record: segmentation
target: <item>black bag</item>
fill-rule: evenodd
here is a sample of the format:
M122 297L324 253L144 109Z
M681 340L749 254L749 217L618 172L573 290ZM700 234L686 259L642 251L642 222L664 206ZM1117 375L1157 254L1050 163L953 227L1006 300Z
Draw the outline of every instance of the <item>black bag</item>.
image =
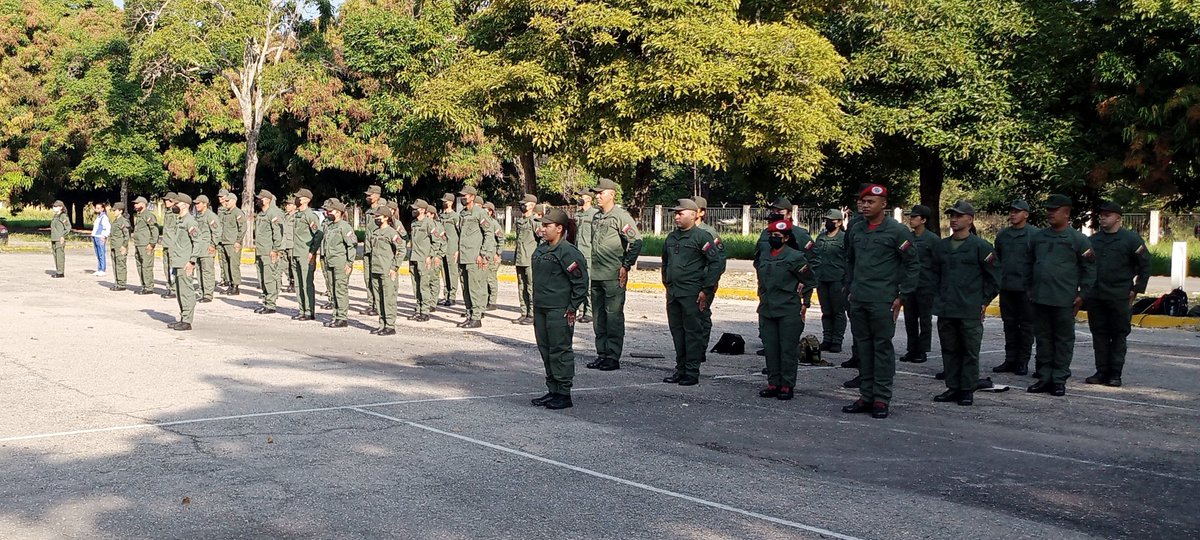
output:
M729 355L740 355L745 353L745 341L739 334L723 333L719 340L712 348L710 352Z
M1156 314L1161 312L1161 302L1155 298L1142 298L1135 301L1135 302L1131 307L1131 314L1135 315L1152 314Z
M1178 288L1162 297L1162 314L1169 316L1183 317L1187 315L1188 311L1188 299L1186 294L1182 289Z

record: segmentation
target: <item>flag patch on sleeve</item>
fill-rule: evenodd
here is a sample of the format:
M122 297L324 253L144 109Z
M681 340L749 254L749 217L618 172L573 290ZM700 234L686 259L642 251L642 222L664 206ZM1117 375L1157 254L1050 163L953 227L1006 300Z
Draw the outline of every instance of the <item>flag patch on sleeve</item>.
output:
M713 246L712 242L707 242L703 245L702 250L703 252L707 253L708 250Z
M993 252L986 257L984 262L988 264L994 264L997 258L995 253Z
M634 226L631 224L627 224L622 228L622 232L627 235L631 233L634 229Z
M902 252L903 252L909 249L913 245L911 241L909 240L905 240L904 242L899 245L898 250Z
M1089 248L1080 255L1084 258L1089 260L1093 259L1095 255L1093 249Z
M1143 244L1141 245L1139 245L1139 246L1135 252L1136 255L1140 255L1145 254L1147 250L1146 246Z
M810 240L805 246L804 249L805 251L809 251L813 249L814 245L815 245L813 241Z
M576 277L581 277L582 273L579 263L575 261L568 266L567 271L571 276Z

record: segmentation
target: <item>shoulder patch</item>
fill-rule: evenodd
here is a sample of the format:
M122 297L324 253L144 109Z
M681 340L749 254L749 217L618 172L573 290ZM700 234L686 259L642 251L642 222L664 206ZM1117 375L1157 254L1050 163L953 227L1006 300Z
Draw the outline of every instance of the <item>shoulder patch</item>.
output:
M582 273L582 269L580 267L579 263L576 261L570 264L567 268L567 272L574 277L581 277Z
M898 246L898 251L904 252L911 248L913 244L911 240L906 240Z
M992 252L988 254L988 255L984 260L985 263L989 264L993 264L996 262L997 258L995 252Z
M702 251L706 253L713 247L713 243L711 242L707 242L702 246Z
M271 222L273 223L277 222L279 218L276 216L271 218Z
M633 231L635 230L633 224L626 224L622 229L623 233L628 235L629 234Z
M810 251L814 248L815 244L811 239L804 247L804 251Z
M721 240L719 236L714 236L713 243L718 246L721 244Z
M805 264L800 270L801 273L805 273L809 271L810 270L810 266L809 264Z
M1089 248L1079 255L1085 259L1090 260L1094 259L1095 255L1094 250L1090 248Z
M1147 248L1146 248L1145 244L1140 244L1138 248L1134 251L1136 255L1141 255L1147 252Z
M196 228L194 227L189 226L188 228L188 232L189 236L194 236L196 232Z

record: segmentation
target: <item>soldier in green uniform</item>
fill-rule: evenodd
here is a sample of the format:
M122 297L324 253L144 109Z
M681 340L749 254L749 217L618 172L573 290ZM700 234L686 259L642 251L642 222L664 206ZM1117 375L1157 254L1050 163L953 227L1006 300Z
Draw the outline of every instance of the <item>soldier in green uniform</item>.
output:
M376 220L368 218L365 223L365 229L362 258L364 271L364 285L367 291L367 307L361 311L362 314L372 316L379 314L372 288L370 284L371 250L369 239L377 227ZM381 186L371 185L365 192L370 210L387 206L387 201L381 198L382 191Z
M719 250L720 254L718 277L726 271L727 257L724 246L718 233L707 221L707 199L701 196L695 196L691 198L699 208L697 217L696 226L708 233L713 237L714 246ZM702 339L706 345L701 352L701 362L706 361L707 345L711 338L712 322L712 305L715 299L716 288L715 287L705 307L700 313L703 330Z
M135 252L135 260L138 270L141 288L136 294L143 295L154 294L154 254L155 246L159 243L160 235L156 215L148 209L148 201L143 197L137 197L134 202L135 214L132 221L133 223L131 239Z
M175 223L175 232L171 237L174 243L170 246L172 269L175 275L174 284L180 310L180 321L167 326L172 329L182 331L191 331L197 298L193 279L199 258L206 250L207 245L202 241L199 224L189 212L192 202L190 196L181 193L173 195L177 219Z
M964 200L945 211L949 218L952 235L938 242L931 255L934 276L935 312L948 391L933 398L935 402L955 402L959 405L968 406L973 404L973 396L979 377L979 357L983 334L983 319L986 308L999 292L999 271L997 258L991 245L980 237L971 233L975 212L974 207Z
M484 209L476 202L477 192L473 186L466 186L459 192L463 197L463 208L459 215L459 267L463 283L467 314L467 319L457 326L464 328L478 328L482 326L481 321L487 301L487 278L490 262L495 255L494 245L495 224Z
M295 245L295 222L297 210L296 196L293 194L285 197L283 202L284 206L283 248L280 253L280 261L279 265L281 288L281 293L295 293L296 278L293 266L293 256Z
M535 233L536 226L534 214L534 208L537 204L537 196L530 194L525 194L521 203L523 212L515 222L516 236L514 262L517 278L517 289L521 316L513 322L517 324L533 324L532 307L532 281L531 260L532 254L538 245L538 237Z
M850 250L852 245L852 232L856 223L863 221L864 201L856 196L856 212L852 212L848 218L844 241L846 253ZM856 340L851 339L851 357L840 364L840 367L857 370L860 366L860 357ZM853 378L842 383L844 388L860 388L861 376L856 374ZM872 184L864 183L859 185L856 193L860 193ZM844 286L844 291L848 296L849 288ZM848 319L849 301L847 296L847 317ZM846 280L850 279L846 273Z
M591 268L592 264L591 258L592 224L598 210L592 206L593 198L591 191L584 190L578 193L580 200L580 206L575 216L576 223L575 244L584 257L587 263L587 268ZM587 294L579 310L578 322L585 324L592 323L590 294Z
M276 314L276 304L280 290L279 281L280 275L279 268L283 246L286 218L283 213L275 204L276 197L270 192L264 189L257 194L261 210L255 217L255 243L256 265L262 290L263 305L254 311L259 314Z
M479 203L484 207L489 217L495 225L491 239L492 245L491 249L493 256L488 260L487 283L488 296L485 311L492 311L498 309L498 299L499 293L498 274L502 261L502 255L505 245L505 233L498 220L495 205L489 202L483 202L481 198Z
M392 227L393 215L390 209L385 206L372 209L367 213L369 218L375 221L377 226L365 241L371 244L370 268L365 271L370 273L370 281L379 314L379 327L370 333L377 335L394 335L397 304L397 296L396 285L401 251L404 244L400 234Z
M1031 239L1039 229L1027 223L1032 209L1025 201L1017 200L1010 205L1009 216L1009 226L1001 230L995 238L995 251L999 258L1001 275L1000 292L1000 308L1005 338L1005 361L992 369L993 373L1012 372L1018 375L1027 375L1034 340L1032 304L1025 286L1031 269L1029 263Z
M174 283L175 276L174 267L170 260L171 255L170 250L175 244L175 235L179 218L175 210L176 206L177 194L169 192L163 197L163 203L162 246L163 265L166 278L167 291L160 297L169 299L176 298Z
M860 206L864 220L855 223L850 232L851 246L847 253L847 279L850 323L860 359L860 399L842 409L847 413L871 413L874 418L886 418L889 413L896 359L892 341L903 298L915 290L919 281L920 265L913 243L911 230L885 215L887 204L887 189L880 185L871 184L859 194Z
M55 200L52 206L53 216L51 220L51 238L52 250L56 271L53 277L58 278L65 278L65 250L66 238L71 229L71 223L65 211L65 206L63 202Z
M1088 239L1081 233L1071 227L1072 200L1064 195L1051 195L1046 202L1048 228L1039 230L1031 240L1030 264L1031 270L1025 284L1033 304L1035 337L1037 342L1036 359L1039 381L1026 390L1031 393L1049 393L1055 396L1065 395L1065 382L1069 378L1075 339L1075 317L1096 282L1095 254Z
M292 320L305 321L315 321L316 297L314 280L317 254L321 244L321 224L317 214L309 207L313 196L310 190L302 188L296 194L297 210L293 216L290 226L293 232L293 248L290 263L298 285L296 296L301 310Z
M330 220L322 237L321 246L321 255L328 274L332 290L331 297L334 312L331 320L324 323L324 327L341 328L348 326L347 322L349 301L348 283L353 267L353 262L357 256L357 237L353 228L346 220L346 206L336 199L329 199L325 204Z
M823 338L820 346L820 350L835 353L841 353L847 323L844 281L845 277L845 233L842 227L844 216L839 209L831 209L824 216L825 231L815 239L814 253L821 264L814 268L814 277L816 281L816 289L822 313L822 328Z
M118 201L110 208L111 226L111 232L108 242L108 248L110 252L110 257L113 262L115 285L109 289L115 291L125 291L127 283L127 270L128 248L132 228L129 220L125 215L126 204Z
M927 353L931 350L932 338L932 322L935 278L932 267L933 251L940 240L939 235L927 229L926 225L933 212L928 206L916 205L911 210L908 223L913 235L914 245L922 268L918 288L904 299L903 308L907 338L907 352L898 360L902 362L923 363L927 361Z
M550 207L539 221L544 242L537 246L531 256L533 291L534 332L539 352L544 364L548 394L532 400L533 404L555 410L573 407L570 393L573 383L575 364L573 349L573 334L577 313L587 294L589 280L587 265L583 254L566 240L569 219L565 212Z
M585 367L605 371L619 370L625 332L624 308L628 273L636 263L641 250L642 240L636 222L624 208L617 206L615 199L617 184L611 180L602 178L593 189L599 208L593 220L592 231L592 260L593 266L589 267L593 313L593 321L597 358Z
M759 392L760 397L788 400L793 399L797 373L799 341L804 331L806 313L811 304L814 276L810 265L792 235L792 224L784 219L772 223L767 226L769 250L761 255L756 268L759 302L757 310L768 370L768 386Z
M1139 234L1122 227L1122 208L1114 202L1108 201L1099 206L1100 229L1089 238L1095 253L1097 282L1085 298L1096 363L1096 373L1084 381L1089 384L1102 384L1120 388L1127 349L1127 337L1131 331L1130 306L1138 294L1145 293L1150 275L1150 257L1146 246Z
M460 215L454 208L456 200L453 194L445 193L441 201L442 209L439 219L445 238L445 251L443 259L445 290L445 299L437 304L448 307L454 305L457 294L457 288L460 280L459 251L459 227Z
M713 235L695 225L700 206L690 199L678 199L677 205L672 208L676 229L667 235L662 252L662 279L666 292L667 319L675 350L676 362L673 374L663 379L663 382L688 386L698 384L700 367L707 344L705 337L702 312L706 310L719 280L724 258Z
M815 243L806 229L793 223L792 214L793 205L787 198L781 197L768 205L767 209L768 213L767 218L768 223L779 221L786 221L793 224L792 235L808 261L814 268L819 265L815 251ZM760 255L770 249L767 231L763 230L756 244L753 260L756 264ZM761 356L765 355L765 349L760 349L756 353ZM767 374L765 366L762 373Z
M430 318L429 314L433 310L439 291L433 279L441 272L440 266L435 266L437 253L442 242L441 234L437 228L436 212L425 200L419 199L411 207L415 214L411 227L408 257L409 266L415 300L415 313L407 319L417 322L427 322Z
M237 195L226 191L221 197L222 206L219 212L222 234L218 244L224 281L226 288L226 293L230 295L240 295L241 273L241 256L242 240L245 236L247 225L246 216L242 209L237 206Z
M323 278L325 302L318 307L324 310L333 309L333 299L332 301L334 281L332 269L326 264L322 255L321 247L324 243L324 237L327 232L332 221L331 212L331 205L335 202L340 202L335 198L329 198L321 205L321 221L319 232L321 240L318 244L318 252L317 257Z
M218 246L222 233L219 217L210 209L210 202L206 195L199 195L194 199L195 213L195 219L198 225L199 235L198 237L202 247L201 253L198 259L199 271L200 297L198 302L203 303L212 302L216 283L214 260L218 250Z

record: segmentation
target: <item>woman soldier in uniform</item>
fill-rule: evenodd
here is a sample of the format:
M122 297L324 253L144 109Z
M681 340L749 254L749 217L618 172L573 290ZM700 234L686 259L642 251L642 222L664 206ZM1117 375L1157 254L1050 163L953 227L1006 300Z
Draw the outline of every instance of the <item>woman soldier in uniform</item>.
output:
M761 397L788 400L793 398L797 369L799 340L803 333L805 314L810 305L814 279L809 263L793 237L790 223L786 220L774 221L767 228L770 251L761 255L756 268L758 284L760 330L765 350L769 385L758 393Z
M380 327L370 333L385 336L396 334L395 327L397 300L398 253L404 245L401 236L394 227L394 214L388 207L382 207L370 210L380 227L372 232L368 241L371 242L370 281L378 306Z
M545 368L548 393L540 398L532 400L532 404L552 409L562 409L573 407L570 395L575 369L575 363L572 345L574 325L578 308L582 305L587 294L589 281L585 259L580 251L566 239L571 221L562 210L551 207L539 221L544 242L538 245L531 258L533 290L533 303L535 339Z

